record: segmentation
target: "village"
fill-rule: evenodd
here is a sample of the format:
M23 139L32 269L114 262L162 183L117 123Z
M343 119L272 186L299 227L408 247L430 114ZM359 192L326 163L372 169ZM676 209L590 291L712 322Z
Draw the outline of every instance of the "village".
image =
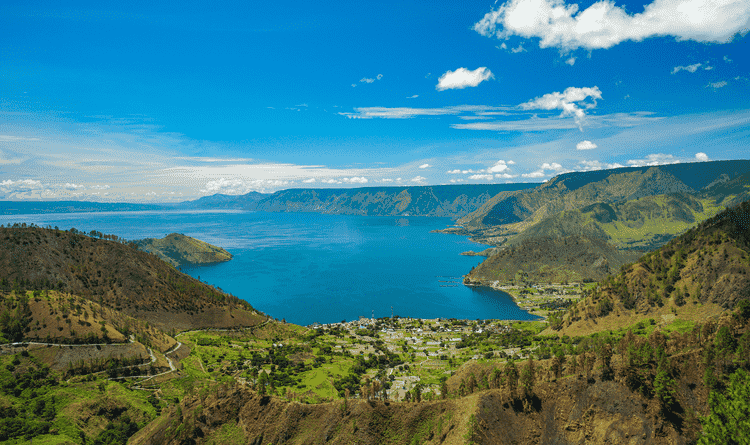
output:
M464 320L448 318L424 319L394 316L378 318L361 316L356 320L325 324L317 323L304 327L279 321L268 322L263 328L249 331L223 332L200 331L184 334L181 338L194 352L182 363L191 374L230 375L249 385L292 399L311 403L345 397L370 397L361 391L364 382L377 382L377 397L403 401L417 388L427 398L440 396L442 383L463 366L491 361L521 360L540 345L532 343L531 338L548 327L547 316L560 313L579 299L586 285L578 284L537 286L504 286L500 289L512 295L519 306L535 317L530 321L482 320Z

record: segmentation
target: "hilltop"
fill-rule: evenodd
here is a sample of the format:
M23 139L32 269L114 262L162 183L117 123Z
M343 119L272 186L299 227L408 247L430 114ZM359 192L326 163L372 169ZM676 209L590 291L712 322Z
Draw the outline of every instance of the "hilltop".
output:
M178 271L171 265L151 254L139 250L135 245L111 240L108 236L94 231L92 236L83 235L74 229L67 231L17 226L0 229L0 290L39 290L52 289L80 296L138 319L144 320L166 331L206 327L249 326L256 324L264 318L247 303Z
M160 239L149 238L133 241L139 249L157 256L163 260L176 267L191 265L208 265L231 260L232 255L224 249L182 234L172 233Z

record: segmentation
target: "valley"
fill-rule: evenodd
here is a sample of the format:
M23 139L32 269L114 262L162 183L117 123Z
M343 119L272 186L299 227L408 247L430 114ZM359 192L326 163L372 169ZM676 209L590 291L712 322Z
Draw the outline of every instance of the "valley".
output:
M502 191L478 209L495 219L491 204L515 199L517 213L503 214L507 224L480 225L476 215L464 217L465 226L452 232L494 240L485 260L464 276L464 285L501 290L537 319L525 322L499 319L415 318L397 315L300 326L261 312L247 302L176 270L180 263L142 251L143 247L112 235L15 224L0 228L0 439L3 443L94 444L333 443L337 444L468 443L696 443L721 432L712 428L722 395L735 398L748 379L750 340L750 216L744 172L703 183L677 181L679 170L642 169L566 176L529 190ZM550 194L553 186L564 196L577 187L615 198L595 203L568 197L533 210L536 194ZM195 246L213 255L221 249L172 234L166 252L182 245Z

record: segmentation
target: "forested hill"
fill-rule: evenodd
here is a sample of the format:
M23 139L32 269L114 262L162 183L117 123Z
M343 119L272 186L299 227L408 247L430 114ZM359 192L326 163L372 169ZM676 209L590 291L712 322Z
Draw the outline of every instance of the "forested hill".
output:
M247 326L256 324L263 318L247 303L178 271L174 267L151 254L138 250L136 246L109 239L113 237L96 233L97 237L83 235L74 230L68 231L24 226L0 228L0 286L5 290L36 290L53 289L77 295L145 321L167 331L207 327Z
M722 212L676 238L661 248L642 257L638 262L624 267L618 275L608 277L593 290L590 296L571 309L562 325L563 331L578 332L594 325L632 323L639 318L661 316L699 319L734 307L738 301L750 299L750 202L745 202Z
M367 187L347 189L290 189L277 192L269 196L255 193L233 197L222 195L214 195L180 205L195 208L232 208L273 212L310 212L332 214L381 216L402 215L458 218L476 210L493 197L502 192L530 189L539 184L469 184L457 185L394 187Z

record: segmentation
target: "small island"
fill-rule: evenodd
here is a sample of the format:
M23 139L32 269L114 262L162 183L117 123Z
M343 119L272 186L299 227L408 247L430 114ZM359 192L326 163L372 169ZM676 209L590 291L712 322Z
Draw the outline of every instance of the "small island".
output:
M224 249L210 244L183 234L173 233L160 239L148 238L134 241L137 245L139 249L153 254L175 267L203 265L213 264L228 261L232 259L232 255Z

